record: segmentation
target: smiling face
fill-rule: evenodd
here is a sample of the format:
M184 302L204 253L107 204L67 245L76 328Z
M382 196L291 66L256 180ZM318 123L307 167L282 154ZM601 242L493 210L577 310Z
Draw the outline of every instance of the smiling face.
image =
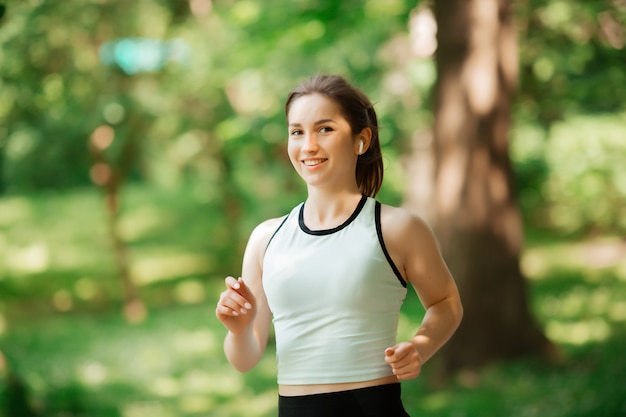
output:
M340 107L335 101L319 94L308 94L300 97L293 101L288 114L288 126L289 132L288 153L293 166L309 187L313 186L328 189L358 191L355 174L359 145L359 135L353 135L350 125L343 115Z

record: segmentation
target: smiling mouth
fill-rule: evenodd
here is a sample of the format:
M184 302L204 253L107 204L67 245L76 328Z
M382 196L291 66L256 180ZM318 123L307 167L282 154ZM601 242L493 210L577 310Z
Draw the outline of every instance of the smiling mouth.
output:
M302 163L307 166L315 166L320 164L326 161L328 159L312 159L308 160L303 160Z

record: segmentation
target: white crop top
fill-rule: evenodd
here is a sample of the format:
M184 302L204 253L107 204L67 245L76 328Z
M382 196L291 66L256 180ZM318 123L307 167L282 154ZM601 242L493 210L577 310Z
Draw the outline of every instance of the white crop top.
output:
M303 222L303 203L293 209L270 239L263 261L263 285L273 317L276 339L279 384L317 384L367 381L392 375L392 370L384 361L385 349L395 344L399 312L406 294L406 284L385 248L380 227L380 203L364 195L351 217L339 227L326 230L309 230Z

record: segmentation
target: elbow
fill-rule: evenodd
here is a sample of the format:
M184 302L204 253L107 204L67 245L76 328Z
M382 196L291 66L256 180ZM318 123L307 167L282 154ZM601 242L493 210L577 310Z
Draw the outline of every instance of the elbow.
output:
M246 373L253 369L255 365L253 364L243 364L232 362L231 363L231 364L235 369L241 373Z
M464 313L464 311L462 303L460 297L458 297L454 307L453 309L456 326L458 329L458 327L462 321Z
M241 358L243 357L232 357L227 354L227 359L230 364L238 371L242 373L248 372L254 368L259 361L252 358L248 357Z

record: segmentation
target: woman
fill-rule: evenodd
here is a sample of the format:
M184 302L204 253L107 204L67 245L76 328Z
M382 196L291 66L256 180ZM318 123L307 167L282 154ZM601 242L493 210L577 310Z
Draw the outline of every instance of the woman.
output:
M245 251L241 278L228 277L215 314L228 330L224 343L225 356L235 368L243 372L250 370L258 363L266 347L271 322L275 327L278 367L279 417L379 416L384 417L407 416L400 398L400 381L417 377L423 364L446 342L456 329L462 317L462 308L457 288L442 258L431 230L420 218L403 209L381 204L374 199L382 183L383 169L376 113L369 99L339 76L315 75L290 92L285 107L289 134L288 153L294 168L307 185L308 198L286 216L261 223L252 233ZM411 340L395 343L399 311L406 294L408 282L415 289L427 312L416 334Z

